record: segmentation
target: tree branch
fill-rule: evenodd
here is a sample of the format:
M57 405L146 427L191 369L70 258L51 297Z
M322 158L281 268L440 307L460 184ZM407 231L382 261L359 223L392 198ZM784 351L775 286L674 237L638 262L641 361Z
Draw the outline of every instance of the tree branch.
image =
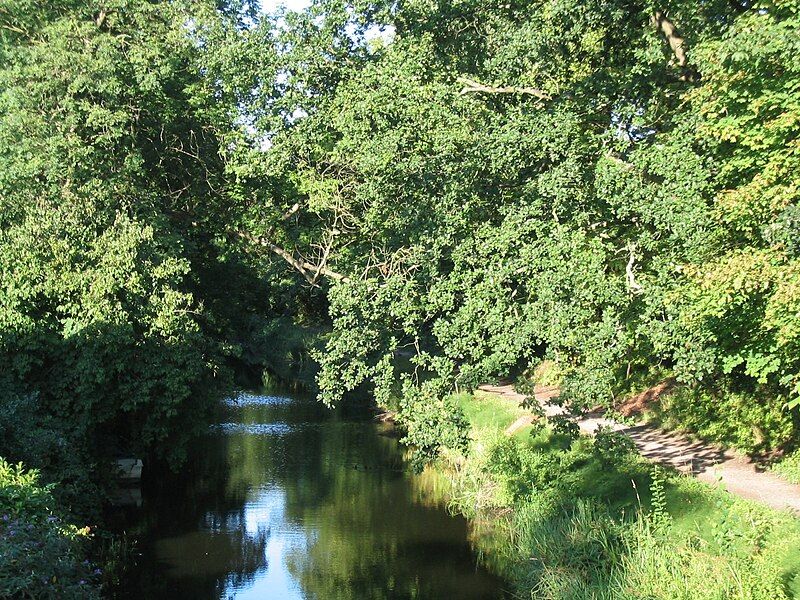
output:
M351 281L348 277L332 270L325 266L333 244L333 235L329 240L319 264L316 265L297 257L292 253L273 243L264 237L256 237L240 230L237 235L242 238L265 247L284 260L304 277L309 284L315 287L319 287L317 281L320 275L324 276L337 281L347 282ZM281 215L281 221L287 221L300 210L300 203L296 202ZM271 237L275 229L275 225L267 231L266 236Z
M351 281L348 277L325 267L324 262L319 265L315 265L309 262L296 257L291 253L277 245L263 238L257 238L244 232L237 232L238 236L251 242L256 243L267 248L272 252L284 260L304 277L308 283L315 287L319 286L316 281L320 274L336 281L349 282Z
M635 256L635 244L632 243L627 246L630 253L629 260L626 266L626 279L628 287L632 294L639 294L643 292L643 288L635 279L635 274L634 270L636 257Z
M4 29L9 31L23 35L29 35L27 31L18 27L8 24L0 24L0 29Z
M288 220L292 216L299 211L300 207L300 206L299 202L296 202L293 206L288 209L282 216L282 220L284 221Z
M685 40L680 34L675 26L666 16L662 11L655 11L650 20L656 28L666 39L677 61L678 66L685 71L681 79L696 80L698 74L693 67L689 64L688 57L686 53L686 45Z
M465 77L459 77L458 82L464 85L459 95L465 95L469 93L506 94L532 95L542 100L550 100L551 96L536 88L528 87L511 87L503 86L499 87L486 85Z
M335 234L331 234L326 245L324 249L323 254L316 269L314 274L313 279L316 282L323 269L324 269L332 249L334 240Z

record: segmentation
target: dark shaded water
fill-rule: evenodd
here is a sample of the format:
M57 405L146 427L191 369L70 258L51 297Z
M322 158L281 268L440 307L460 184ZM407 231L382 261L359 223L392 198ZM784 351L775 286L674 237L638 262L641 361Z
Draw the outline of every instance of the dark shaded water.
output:
M167 479L151 482L144 492L144 505L133 514L139 558L117 593L126 598L247 599L490 599L502 597L501 582L477 565L467 539L467 523L425 500L414 478L405 467L397 441L382 433L363 411L331 413L312 399L264 395L243 395L227 405L224 418L203 441L200 456L193 461L178 486Z

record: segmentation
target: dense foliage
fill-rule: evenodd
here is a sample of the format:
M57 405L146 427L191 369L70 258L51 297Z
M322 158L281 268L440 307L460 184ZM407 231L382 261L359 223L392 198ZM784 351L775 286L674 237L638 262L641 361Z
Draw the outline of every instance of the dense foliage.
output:
M180 464L194 433L206 426L206 417L236 372L283 366L287 354L305 356L308 350L273 342L312 302L287 274L240 241L237 224L247 203L228 173L227 152L235 153L244 130L240 109L262 67L256 62L264 45L258 31L248 38L245 27L256 10L238 2L188 1L160 3L131 0L49 2L0 1L0 391L0 456L41 470L43 482L58 482L47 502L93 520L115 476L114 459L125 455ZM59 598L60 586L36 588L50 561L77 562L83 548L73 546L53 525L25 525L3 551L4 584ZM13 491L12 483L0 482L2 493ZM67 576L56 569L52 574L60 580Z
M486 380L524 373L544 358L557 364L565 402L576 409L612 402L616 393L655 372L676 376L685 386L669 407L674 423L757 452L796 444L800 387L800 9L797 0L732 1L544 0L314 0L305 11L261 15L256 4L242 1L73 0L51 3L5 0L0 3L0 412L0 454L63 481L57 492L71 502L104 478L117 454L178 459L233 374L263 368L278 378L313 372L310 350L320 366L317 381L324 402L335 403L352 390L372 389L380 403L396 403L410 441L426 454L466 445L464 417L445 397Z
M393 4L320 0L305 11L261 17L247 4L75 1L43 8L12 1L3 8L0 140L1 263L0 334L3 396L35 409L32 419L66 416L71 436L109 448L175 446L190 413L202 414L209 392L219 387L227 357L280 366L304 353L291 343L271 358L270 351L292 321L320 322L326 309L332 322L317 381L327 403L368 382L382 402L400 391L397 356L411 354L410 385L427 380L440 392L519 372L544 357L555 359L564 375L564 397L578 407L610 401L624 379L655 364L709 390L701 394L713 422L738 412L764 448L783 445L792 438L799 393L797 272L798 5L790 0L760 4L674 2L664 7L634 2L408 2ZM285 268L302 276L290 284Z
M155 3L134 1L35 3L13 0L0 7L0 346L2 410L17 417L2 424L2 454L43 468L99 459L100 472L110 456L132 453L177 458L225 384L231 361L265 365L264 336L287 303L271 290L286 293L286 280L262 261L255 265L229 237L243 202L227 178L225 152L236 145L240 96L236 70L249 68L243 50L250 43L236 33L249 13L237 5L221 10L215 1Z
M63 521L62 516L55 512L51 486L42 485L37 472L24 470L21 465L12 465L0 458L0 596L8 598L87 599L98 597L97 582L100 572L81 559L89 532L88 528L80 529Z
M212 205L215 168L196 156L204 145L217 143L203 121L213 99L213 91L197 89L195 43L183 30L186 8L177 4L166 10L147 3L123 3L97 12L87 2L34 7L22 2L7 9L0 77L0 201L3 207L0 252L3 292L0 302L0 348L4 365L2 387L5 396L27 397L65 420L68 440L102 440L106 431L130 448L146 448L185 428L176 419L186 417L185 403L200 398L214 377L214 352L201 324L203 306L192 290L192 255L203 251L179 207ZM24 12L25 24L13 20Z
M520 371L544 356L557 360L565 375L564 397L577 407L610 402L624 379L655 364L720 400L705 404L713 419L727 419L743 399L750 408L740 417L758 439L733 440L766 449L787 443L793 435L798 398L797 315L798 85L798 3L672 2L667 7L633 2L407 2L391 6L316 2L307 12L265 25L276 28L281 100L269 86L269 113L252 123L269 141L269 150L257 167L248 159L250 182L282 174L285 221L253 216L304 276L315 282L327 275L333 332L320 359L319 384L328 403L369 381L383 400L395 391L397 354L412 351L416 382L433 377L452 389Z

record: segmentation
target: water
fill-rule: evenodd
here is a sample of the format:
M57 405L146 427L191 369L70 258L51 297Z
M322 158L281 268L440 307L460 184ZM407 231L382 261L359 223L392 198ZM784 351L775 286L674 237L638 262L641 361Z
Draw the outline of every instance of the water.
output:
M467 524L427 499L404 463L397 442L361 411L331 413L312 399L264 395L242 395L226 404L224 419L201 441L200 455L193 459L182 477L161 477L144 488L144 505L135 511L132 530L140 557L116 592L119 597L143 599L319 599L323 600L424 599L501 599L501 582L478 565L468 542Z

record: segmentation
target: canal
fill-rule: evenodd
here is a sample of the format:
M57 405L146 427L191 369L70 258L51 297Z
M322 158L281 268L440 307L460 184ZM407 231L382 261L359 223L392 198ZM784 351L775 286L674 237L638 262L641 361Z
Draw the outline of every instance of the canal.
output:
M502 598L502 583L478 564L469 543L467 522L450 514L426 494L404 460L403 453L390 429L374 422L368 410L351 408L332 411L302 394L244 393L226 402L221 418L199 442L201 449L180 475L160 475L145 482L141 507L128 510L125 527L135 560L115 591L120 598L219 599L487 599Z

